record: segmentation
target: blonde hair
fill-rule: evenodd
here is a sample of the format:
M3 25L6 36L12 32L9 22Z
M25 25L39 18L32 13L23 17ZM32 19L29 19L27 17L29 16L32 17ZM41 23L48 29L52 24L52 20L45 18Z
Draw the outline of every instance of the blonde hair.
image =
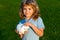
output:
M24 19L25 17L24 13L23 12L23 11L24 6L28 5L26 6L31 6L33 8L34 12L32 15L33 20L35 20L40 16L39 11L39 7L34 3L23 3L22 2L21 7L19 11L20 19Z

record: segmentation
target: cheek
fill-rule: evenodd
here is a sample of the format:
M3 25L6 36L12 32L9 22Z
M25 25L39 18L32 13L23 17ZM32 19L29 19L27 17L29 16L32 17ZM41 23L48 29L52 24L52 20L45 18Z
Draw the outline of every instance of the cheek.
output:
M32 9L30 12L30 14L33 14L34 13Z
M25 13L25 10L23 10L23 13Z
M23 11L24 15L26 12L24 9Z

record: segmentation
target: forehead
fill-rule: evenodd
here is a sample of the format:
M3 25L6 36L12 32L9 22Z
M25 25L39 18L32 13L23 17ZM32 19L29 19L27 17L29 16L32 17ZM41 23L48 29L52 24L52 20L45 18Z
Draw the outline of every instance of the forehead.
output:
M24 8L32 8L32 6L30 5L24 5L23 9Z

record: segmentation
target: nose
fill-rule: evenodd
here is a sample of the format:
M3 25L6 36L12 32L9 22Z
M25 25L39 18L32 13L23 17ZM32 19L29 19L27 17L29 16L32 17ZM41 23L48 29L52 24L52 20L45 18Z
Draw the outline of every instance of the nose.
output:
M29 10L27 8L26 13L29 13Z

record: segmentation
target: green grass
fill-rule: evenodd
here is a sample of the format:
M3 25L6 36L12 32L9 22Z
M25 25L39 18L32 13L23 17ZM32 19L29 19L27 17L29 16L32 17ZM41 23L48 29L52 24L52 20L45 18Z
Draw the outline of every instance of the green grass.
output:
M17 34L16 35L15 30L16 26L20 19L19 18L18 11L19 13L19 5L20 7L21 0L0 0L0 40L21 40ZM38 4L40 8L41 18L42 16L45 26L44 36L40 38L42 39L40 40L59 40L60 38L60 30L59 32L60 28L60 0L37 0Z

